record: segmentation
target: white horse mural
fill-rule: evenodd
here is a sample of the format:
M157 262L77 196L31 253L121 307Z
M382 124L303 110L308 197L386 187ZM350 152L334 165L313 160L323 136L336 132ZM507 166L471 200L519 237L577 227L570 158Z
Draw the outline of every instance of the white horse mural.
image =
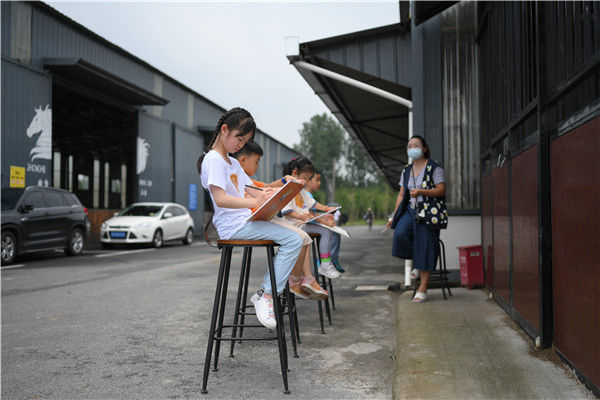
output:
M36 114L30 124L26 131L27 137L30 138L35 134L40 133L34 147L30 152L31 159L32 161L38 158L42 159L51 160L52 158L52 111L48 104L44 108L40 107L34 109Z
M139 174L145 170L146 168L150 145L144 138L137 137L137 174Z

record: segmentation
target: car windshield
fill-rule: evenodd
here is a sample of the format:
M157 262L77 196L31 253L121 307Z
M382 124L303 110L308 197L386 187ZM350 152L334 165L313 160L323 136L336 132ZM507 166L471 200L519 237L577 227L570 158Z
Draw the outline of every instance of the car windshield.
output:
M122 216L144 216L151 217L155 216L159 214L163 207L164 206L152 205L131 205L122 211L119 215Z
M18 201L25 189L7 188L8 189L2 189L1 194L1 210L3 211L7 210L11 210L15 208Z

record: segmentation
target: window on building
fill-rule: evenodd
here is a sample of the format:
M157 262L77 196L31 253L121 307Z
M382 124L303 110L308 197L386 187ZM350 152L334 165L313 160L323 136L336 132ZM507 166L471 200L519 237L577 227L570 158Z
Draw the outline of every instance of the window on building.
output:
M100 204L100 161L94 158L93 167L93 208L99 208Z
M57 188L61 188L61 153L59 152L54 152L53 155L53 187Z
M107 161L104 164L104 200L103 205L104 203L104 208L109 208L109 196L110 174L110 165Z
M77 185L78 190L89 190L90 186L90 181L89 176L81 174L78 174L78 187Z
M111 190L110 188L111 193L121 193L121 180L119 179L111 179Z

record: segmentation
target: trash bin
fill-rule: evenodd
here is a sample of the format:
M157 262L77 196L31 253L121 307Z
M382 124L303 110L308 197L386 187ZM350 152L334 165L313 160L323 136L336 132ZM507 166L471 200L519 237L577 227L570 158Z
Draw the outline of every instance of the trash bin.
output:
M462 246L458 247L461 279L461 285L471 289L476 286L483 286L483 266L482 249L481 245L470 245L468 246Z

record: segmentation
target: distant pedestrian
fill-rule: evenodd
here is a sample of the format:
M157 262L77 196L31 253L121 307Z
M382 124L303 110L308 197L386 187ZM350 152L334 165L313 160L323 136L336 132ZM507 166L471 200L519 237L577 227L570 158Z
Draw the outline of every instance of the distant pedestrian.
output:
M424 138L420 136L413 136L407 144L407 156L413 159L413 163L404 168L400 181L400 189L396 204L393 220L388 222L387 226L394 229L393 250L393 255L400 258L414 260L414 267L410 278L415 279L420 275L421 283L413 299L414 303L427 301L427 287L431 273L436 267L440 251L439 240L440 229L445 229L447 225L447 214L445 202L445 184L443 168L436 162L430 159L430 150Z
M371 231L374 219L374 214L371 208L368 208L367 212L363 215L363 218L367 224L369 228L369 231Z

